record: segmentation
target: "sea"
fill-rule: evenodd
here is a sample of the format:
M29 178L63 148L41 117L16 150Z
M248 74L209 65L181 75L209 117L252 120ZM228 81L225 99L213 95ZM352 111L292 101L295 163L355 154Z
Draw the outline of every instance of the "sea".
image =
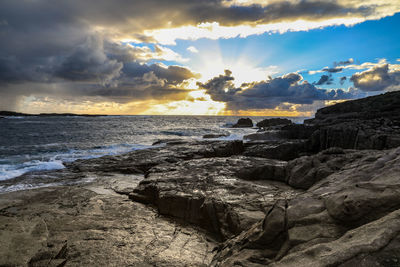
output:
M0 181L11 179L29 172L61 169L64 168L63 162L69 162L79 159L87 159L110 155L116 155L140 149L145 149L151 147L153 143L159 140L180 138L185 139L195 139L200 140L206 134L225 134L229 136L217 139L229 140L243 139L244 135L255 132L257 129L247 128L230 128L241 117L229 116L101 116L95 117L73 116L11 116L0 119ZM250 117L255 123L269 117ZM296 123L302 123L304 118L290 118Z

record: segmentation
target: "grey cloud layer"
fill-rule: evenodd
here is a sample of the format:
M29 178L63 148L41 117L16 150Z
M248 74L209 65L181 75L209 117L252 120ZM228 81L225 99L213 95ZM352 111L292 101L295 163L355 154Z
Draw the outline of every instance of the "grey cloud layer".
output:
M123 103L136 100L157 99L184 99L188 91L184 89L179 88L179 84L190 78L198 78L198 75L187 68L178 66L166 66L158 64L146 64L143 55L148 55L149 51L118 43L112 43L98 35L94 35L86 38L84 42L75 47L70 49L69 53L61 53L57 55L30 60L13 56L4 56L0 57L0 109L13 109L21 96L38 95L46 95L63 97L72 96L78 99L84 97L98 97Z
M323 100L334 100L354 98L355 94L352 92L346 92L340 89L334 90L326 90L320 89L309 83L303 80L302 76L296 73L292 73L265 81L244 84L239 88L235 88L232 81L234 80L229 70L225 70L225 74L214 78L205 83L198 83L200 88L206 89L207 93L211 95L212 99L218 101L226 102L229 109L234 110L265 109L273 109L286 102L293 104L312 104L316 101Z

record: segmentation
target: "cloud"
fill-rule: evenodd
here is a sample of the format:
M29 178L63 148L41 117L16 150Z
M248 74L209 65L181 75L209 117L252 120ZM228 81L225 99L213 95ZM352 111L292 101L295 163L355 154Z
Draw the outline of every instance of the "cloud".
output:
M186 92L179 84L199 76L187 68L178 66L164 66L160 64L150 64L156 61L184 62L188 60L164 45L175 43L176 39L223 38L242 37L270 32L302 31L335 25L351 25L392 15L400 10L400 3L396 1L349 0L325 1L320 0L284 1L242 1L209 0L193 1L173 0L169 1L157 0L138 1L114 0L99 0L95 2L87 0L43 0L27 1L1 0L0 5L0 90L1 106L15 106L21 97L42 94L56 96L97 97L111 98L121 101L141 99L182 97ZM246 88L240 88L234 95L242 95ZM154 43L148 46L139 42Z
M185 99L189 91L179 85L187 80L199 78L199 74L194 73L188 68L174 65L168 66L161 64L145 64L149 55L154 54L162 56L166 53L170 53L169 49L157 47L153 50L149 48L140 48L126 44L114 42L108 39L104 39L101 34L88 36L85 41L69 51L58 55L32 60L20 59L15 56L6 56L0 57L0 98L7 101L1 101L0 109L15 109L23 96L41 96L45 95L62 98L71 97L77 97L76 101L82 101L88 97L95 101L103 101L110 100L120 103L126 103L130 101L157 99Z
M186 39L233 37L238 35L245 36L270 32L280 32L306 30L335 25L352 25L368 20L377 19L395 14L400 10L400 4L395 1L383 0L378 2L374 1L351 0L325 1L320 0L308 1L241 1L240 5L233 1L212 0L192 1L175 0L167 1L159 0L135 1L116 0L111 2L107 0L99 0L94 3L88 0L59 0L56 4L50 0L23 1L3 0L0 5L0 17L4 23L0 26L8 31L8 36L14 39L13 43L18 44L17 40L23 40L24 36L33 37L38 33L42 37L36 41L47 40L56 45L60 45L61 36L75 41L94 31L100 31L109 36L119 40L130 39L142 42L150 42L155 40L164 44L174 42L177 38ZM186 29L184 35L180 29ZM20 45L15 48L21 49Z
M170 61L185 62L189 60L190 59L184 58L182 56L170 49L159 45L155 45L155 51L156 55L151 58L165 61Z
M344 83L347 79L347 78L348 77L344 76L340 78L340 84L343 85Z
M313 83L313 84L318 85L325 85L323 84L329 85L333 84L333 82L332 75L322 75L318 81L318 82Z
M56 76L72 81L96 81L103 85L107 85L120 76L120 72L124 64L114 59L110 59L105 53L102 38L98 36L92 36L87 39L87 42L80 46L67 56L55 74Z
M190 46L186 49L192 53L199 53L198 49L197 48L193 46Z
M335 67L333 68L325 68L321 71L323 71L331 73L335 73L342 72L343 68Z
M390 71L389 64L385 64L376 66L368 70L354 74L350 79L354 84L355 87L363 91L376 91L393 90L400 89L400 69Z
M314 75L314 74L326 72L331 73L338 73L343 71L343 67L331 67L333 68L326 67L322 68L324 69L318 70L314 70L308 71L309 74Z
M353 58L349 58L349 59L344 61L334 62L334 64L335 68L337 66L341 66L348 65L354 63L354 59Z
M273 109L278 107L284 103L295 104L312 104L316 101L345 99L354 98L357 94L354 92L346 92L342 89L330 90L326 90L318 88L304 80L302 76L296 73L290 73L283 76L260 82L248 83L243 84L238 88L234 87L232 74L230 70L226 70L224 75L220 75L211 79L205 83L198 83L199 88L206 89L206 92L211 96L214 101L226 102L228 109L233 110L268 109Z
M183 57L171 49L159 45L155 45L153 50L147 46L135 46L129 43L113 42L109 40L104 40L105 51L108 51L110 57L119 61L124 62L136 61L141 62L146 62L151 60L172 61L181 62L185 62L189 60Z

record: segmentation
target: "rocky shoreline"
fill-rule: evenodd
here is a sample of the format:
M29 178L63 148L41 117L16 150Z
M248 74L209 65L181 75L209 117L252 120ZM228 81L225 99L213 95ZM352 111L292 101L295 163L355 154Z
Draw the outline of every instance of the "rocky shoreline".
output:
M18 180L49 186L31 190L0 194L0 266L221 266L400 266L400 92L391 92L383 95L342 103L319 110L314 118L300 125L283 120L260 123L261 131L246 137L251 141L235 141L207 140L199 141L167 140L150 149L134 151L126 154L72 162L62 170L27 174L15 179L0 182L0 186L10 186Z

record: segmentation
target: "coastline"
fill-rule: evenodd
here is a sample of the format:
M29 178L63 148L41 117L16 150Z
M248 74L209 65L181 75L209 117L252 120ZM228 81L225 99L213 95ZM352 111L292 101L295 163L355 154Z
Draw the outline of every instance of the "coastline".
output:
M0 195L0 225L4 225L0 233L3 246L0 265L21 265L29 263L36 267L50 262L53 266L102 265L165 266L312 266L352 266L361 262L366 265L396 265L400 259L400 187L399 183L400 165L400 138L399 111L400 93L396 92L370 98L339 104L320 110L314 119L302 125L288 124L273 128L282 140L255 140L247 143L237 140L166 141L164 146L67 163L63 170L29 174L19 178L39 181L64 182L60 185ZM388 102L393 104L389 113Z

